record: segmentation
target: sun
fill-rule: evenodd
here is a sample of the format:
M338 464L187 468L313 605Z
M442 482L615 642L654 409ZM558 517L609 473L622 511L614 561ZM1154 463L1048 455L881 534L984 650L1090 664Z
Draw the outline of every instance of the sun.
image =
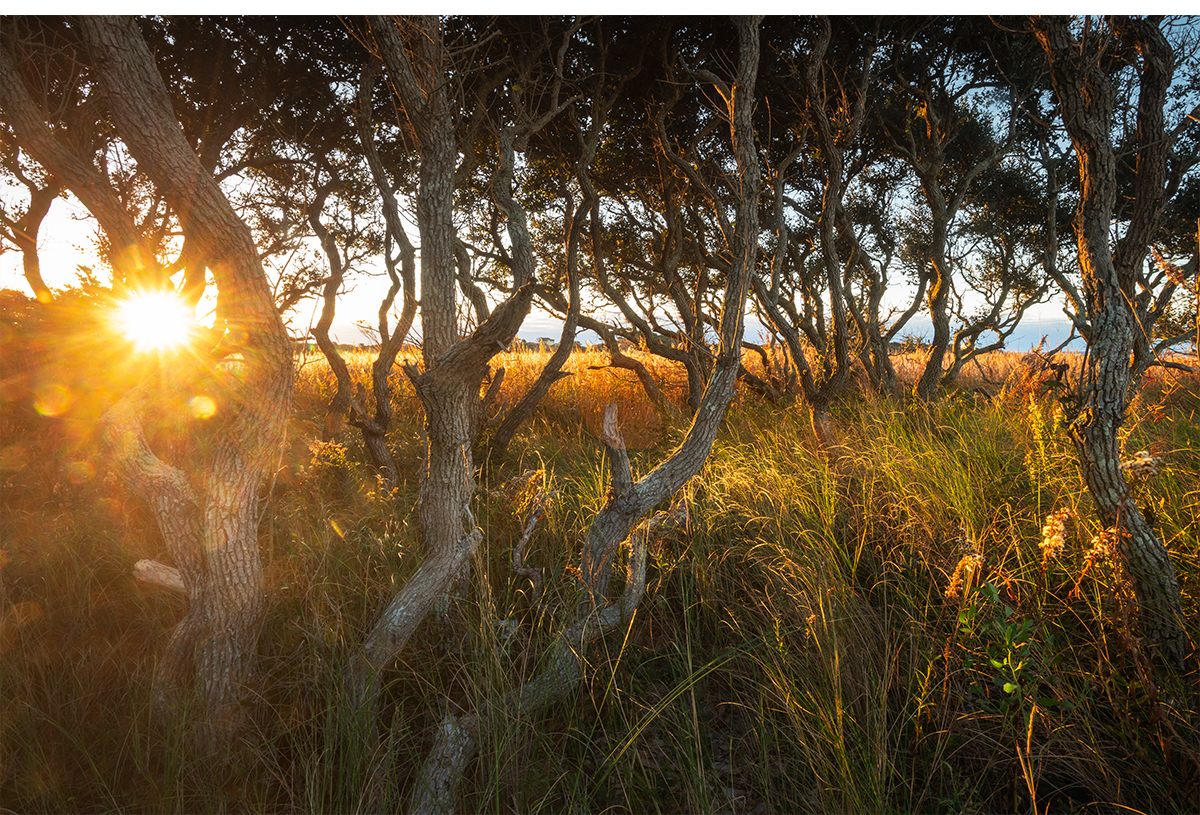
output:
M119 305L117 320L121 333L135 344L135 348L140 351L161 351L181 346L190 340L196 324L194 315L171 291L135 293Z

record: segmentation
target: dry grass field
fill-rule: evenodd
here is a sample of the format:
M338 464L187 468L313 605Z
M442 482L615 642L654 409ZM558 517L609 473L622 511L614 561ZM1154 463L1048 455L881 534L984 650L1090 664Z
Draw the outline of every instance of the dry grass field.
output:
M741 391L705 470L687 489L689 524L653 544L646 597L628 628L593 651L577 695L528 721L497 713L484 721L480 758L470 771L464 812L1191 812L1200 798L1200 672L1183 676L1161 669L1140 650L1127 581L1090 508L1053 390L1029 375L1017 353L984 359L936 404L851 392L834 407L838 445L822 449L801 404L775 405ZM298 357L297 404L278 472L265 497L260 536L270 599L250 727L232 773L216 778L149 723L149 685L157 653L182 609L180 599L132 578L133 562L166 554L148 513L106 469L91 437L6 396L0 570L0 807L16 812L375 812L401 809L442 714L515 688L535 673L552 628L571 604L571 560L608 489L596 424L605 404L616 402L637 474L663 458L684 428L649 405L633 373L607 367L604 353L573 353L569 371L502 456L481 446L476 518L485 535L467 587L446 620L429 620L388 679L384 727L370 756L347 757L341 748L340 673L381 609L422 558L414 509L422 444L419 404L398 366L395 375L396 424L389 439L403 477L394 492L380 489L352 427L330 444L317 441L333 380L320 358ZM1200 378L1164 370L1150 376L1123 429L1124 449L1162 456L1163 474L1136 485L1137 500L1152 510L1179 572L1192 642L1200 642ZM525 555L544 580L541 597L508 567L532 494L512 478L531 469L554 498ZM545 355L530 351L496 359L507 371L498 411L514 403L538 372ZM682 406L683 373L647 359L665 394ZM367 381L370 359L352 354L354 376ZM909 382L919 359L897 360Z

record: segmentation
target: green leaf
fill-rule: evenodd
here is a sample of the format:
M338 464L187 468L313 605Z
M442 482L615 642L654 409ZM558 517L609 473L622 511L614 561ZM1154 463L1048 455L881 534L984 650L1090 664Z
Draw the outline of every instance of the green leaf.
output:
M1006 682L1003 686L1003 690L1007 693L1012 693L1017 690L1019 690L1019 685L1010 682Z

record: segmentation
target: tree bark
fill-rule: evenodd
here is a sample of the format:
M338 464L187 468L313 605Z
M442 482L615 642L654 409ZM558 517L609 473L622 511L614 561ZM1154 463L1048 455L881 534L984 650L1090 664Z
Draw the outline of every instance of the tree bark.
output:
M169 716L195 692L204 705L199 728L202 744L216 751L227 750L243 716L241 689L254 669L265 598L257 538L259 490L280 449L291 400L293 375L290 343L276 310L249 229L237 216L211 175L205 172L183 136L161 77L133 19L96 17L78 21L117 129L142 171L152 179L179 218L185 234L210 260L219 291L218 307L229 332L222 342L240 354L241 385L217 406L226 423L206 454L206 467L193 463L190 474L159 459L146 444L140 427L155 395L149 377L116 405L105 418L105 438L125 479L150 505L180 573L189 598L188 613L171 634L155 679L155 707Z
M1138 270L1161 217L1164 199L1163 188L1170 145L1163 128L1163 110L1174 67L1170 47L1156 25L1143 21L1110 22L1109 32L1094 32L1082 42L1076 39L1066 19L1048 18L1037 21L1037 35L1050 61L1052 81L1065 125L1080 162L1080 197L1075 219L1079 258L1090 325L1089 349L1078 385L1079 407L1067 416L1082 473L1103 525L1117 529L1122 553L1138 599L1142 631L1164 659L1181 666L1190 648L1183 626L1180 591L1171 558L1153 526L1139 509L1121 470L1118 432L1125 419L1131 392L1138 384L1132 379L1131 357L1136 329L1132 307ZM1105 34L1127 39L1142 55L1139 89L1135 202L1129 228L1113 253L1109 238L1117 192L1115 155L1111 135L1116 90L1105 68L1111 41Z
M534 288L532 259L524 213L506 188L497 191L500 205L506 210L512 245L526 248L529 257L518 265L516 290L465 339L457 338L456 287L456 250L458 239L453 216L458 147L455 128L461 101L452 97L446 77L452 66L439 20L433 16L407 19L371 18L369 31L417 143L420 159L417 218L421 241L421 309L424 371L410 364L404 368L425 411L426 454L420 478L417 512L427 559L384 611L359 653L347 690L365 728L374 722L383 671L398 657L414 630L455 581L482 539L469 508L475 487L472 451L484 403L478 394L493 356L510 343L531 307ZM510 158L514 143L501 133L502 162Z
M740 44L736 81L731 85L706 72L699 73L724 100L737 164L733 193L737 224L722 216L723 233L734 263L727 280L716 361L693 422L679 448L645 477L634 483L625 447L618 430L615 405L607 408L601 437L609 451L611 472L609 499L590 527L581 553L579 598L572 622L556 637L542 672L508 699L481 703L480 710L497 703L516 715L528 715L553 701L576 685L582 676L582 658L589 643L630 616L644 592L645 538L636 534L631 542L626 584L622 599L611 603L608 596L615 554L640 519L697 474L707 458L732 397L741 361L744 309L750 278L757 260L760 175L751 114L759 55L759 19L737 20ZM410 800L410 810L421 813L452 811L457 801L459 783L477 748L478 712L462 718L447 715Z

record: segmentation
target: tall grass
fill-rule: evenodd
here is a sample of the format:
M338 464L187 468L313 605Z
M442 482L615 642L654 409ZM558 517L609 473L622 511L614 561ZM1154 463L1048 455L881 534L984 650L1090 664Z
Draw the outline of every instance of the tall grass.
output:
M742 393L703 474L689 486L689 526L652 543L647 594L630 625L589 653L584 684L573 698L529 719L490 707L462 806L467 811L594 812L805 812L1194 811L1200 780L1200 701L1195 677L1165 672L1137 648L1135 618L1119 563L1092 547L1099 533L1052 395L1012 378L1014 357L987 359L983 377L930 407L898 398L849 397L834 409L839 446L822 448L801 409L770 406ZM154 659L182 607L177 599L133 581L131 564L165 550L147 513L100 469L86 482L69 479L61 464L4 472L24 486L4 495L0 614L0 806L19 812L376 812L402 808L441 717L518 688L535 674L557 623L571 611L573 555L608 490L595 424L604 403L618 401L636 469L653 467L682 431L649 407L631 373L602 368L603 356L573 354L564 379L501 459L483 455L475 516L485 534L468 586L443 617L429 620L388 677L384 715L373 743L356 743L343 692L343 669L384 605L422 559L414 507L422 443L417 402L403 376L396 378L397 424L389 438L403 478L394 492L381 490L352 431L330 444L315 444L333 379L317 360L302 364L295 418L261 531L270 602L249 728L230 775L217 777L181 752L184 737L152 727L147 705ZM1137 488L1139 502L1152 508L1179 572L1189 632L1195 642L1200 517L1200 381L1173 374L1151 380L1131 415L1124 448L1164 455L1166 472ZM543 594L508 568L530 496L513 476L539 469L554 500L525 553L526 564L541 570ZM537 374L537 353L507 357L503 410ZM1064 549L1050 558L1041 546L1047 515L1065 509ZM667 393L682 402L681 372L665 366L653 369ZM368 363L351 355L351 369L366 380Z

